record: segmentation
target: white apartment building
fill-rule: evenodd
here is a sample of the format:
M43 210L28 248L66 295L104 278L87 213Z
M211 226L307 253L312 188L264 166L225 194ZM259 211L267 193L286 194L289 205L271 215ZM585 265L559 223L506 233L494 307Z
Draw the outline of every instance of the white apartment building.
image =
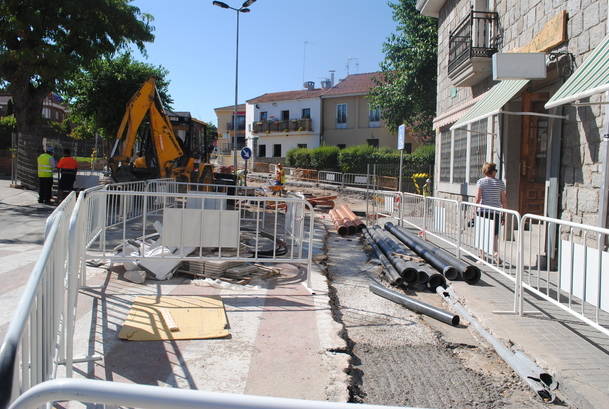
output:
M252 150L256 158L263 160L267 157L269 161L278 160L284 158L289 150L297 147L314 148L320 146L321 120L321 95L324 90L311 88L302 90L270 93L246 101L246 143Z

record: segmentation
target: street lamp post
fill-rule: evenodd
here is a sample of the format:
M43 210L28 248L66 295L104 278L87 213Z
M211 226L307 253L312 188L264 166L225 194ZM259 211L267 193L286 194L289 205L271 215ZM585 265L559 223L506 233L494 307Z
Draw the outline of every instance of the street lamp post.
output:
M234 8L223 2L219 1L213 1L212 4L219 7L232 10L236 12L237 21L236 28L236 51L235 74L235 95L233 119L233 139L232 143L233 147L233 158L234 172L236 175L237 169L237 153L236 149L237 145L237 131L238 99L238 73L239 51L239 21L240 13L249 13L250 11L249 7L257 0L246 0L241 6L240 8Z

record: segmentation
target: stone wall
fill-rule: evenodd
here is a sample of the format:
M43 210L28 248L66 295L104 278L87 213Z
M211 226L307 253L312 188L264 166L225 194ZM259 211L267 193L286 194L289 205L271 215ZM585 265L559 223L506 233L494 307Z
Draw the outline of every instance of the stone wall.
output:
M563 219L594 225L598 225L598 216L600 193L602 178L600 160L600 144L603 122L602 106L578 107L566 105L563 113L569 117L564 121L562 130L559 213ZM574 60L574 66L578 67L595 47L600 43L606 34L607 0L495 0L495 10L499 16L499 30L501 37L499 44L499 52L505 52L526 45L543 28L544 24L562 10L566 10L568 14L568 42L551 51L572 53ZM454 88L448 76L449 33L467 16L473 0L448 0L441 11L438 21L439 25L438 54L438 83L437 116L488 90L492 85L490 78L472 88L458 88L456 94L450 90ZM558 89L562 82L558 81L546 88L550 95ZM590 98L590 102L600 101L601 97L597 95Z

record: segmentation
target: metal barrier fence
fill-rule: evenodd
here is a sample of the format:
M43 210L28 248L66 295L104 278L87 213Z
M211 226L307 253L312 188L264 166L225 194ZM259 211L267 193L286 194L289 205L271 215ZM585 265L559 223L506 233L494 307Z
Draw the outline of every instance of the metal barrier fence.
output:
M137 263L149 271L167 275L183 261L208 261L217 260L241 262L282 262L303 263L307 265L307 283L309 287L314 219L313 209L306 200L292 197L254 197L202 191L191 191L184 193L146 192L132 192L101 190L92 192L86 197L90 207L96 208L98 213L103 215L102 226L91 211L89 224L98 226L99 233L87 248L88 256L116 262Z
M243 395L162 387L95 380L79 380L66 379L49 381L37 386L23 395L12 405L9 409L33 409L57 401L75 401L85 403L94 403L116 407L134 407L148 409L216 409L220 408L227 409L398 409L398 407L338 402L318 401L270 397L266 396ZM399 409L412 409L402 405Z
M603 333L609 336L609 290L602 290L609 278L609 253L607 246L609 230L562 220L527 214L522 216L516 211L472 203L413 194L383 191L370 193L366 204L375 220L379 217L396 218L396 210L401 214L400 220L401 224L417 228L424 237L430 235L453 247L457 258L466 254L514 282L514 310L509 312L524 315L523 304L523 289L554 304ZM396 195L400 196L400 208L396 207Z
M426 227L427 217L426 219L427 214L425 197L416 194L408 193L401 193L402 213L402 218L401 223L414 227L424 232L428 229Z
M459 251L467 254L513 281L516 279L519 264L518 259L518 247L519 243L521 218L519 213L513 210L498 208L467 202L460 202L460 231L458 247Z
M461 226L462 226L459 209L459 201L434 197L425 197L424 209L425 217L423 224L425 228L424 233L431 235L444 242L454 248L459 250L459 239L461 236ZM458 256L458 250L454 253Z
M402 212L402 195L396 192L384 191L374 191L368 193L371 198L369 207L367 207L367 215L371 213L373 215L373 219L376 220L380 217L386 217L394 219L399 222L401 220Z
M519 227L521 237L519 251L521 269L517 282L517 309L520 316L524 315L523 302L523 288L556 305L602 333L609 336L609 287L607 283L609 279L609 253L606 248L609 229L591 226L529 214L524 214Z
M345 185L352 186L370 186L374 184L374 179L372 175L362 174L348 173L344 173L342 178Z
M28 280L10 323L0 350L0 407L7 405L10 400L26 391L32 386L55 377L58 366L65 362L68 353L66 349L67 334L65 330L65 320L70 313L67 294L70 289L66 279L68 252L68 221L75 204L76 197L73 191L48 218L45 231L45 241L39 258Z
M343 174L338 172L324 171L319 171L318 174L318 182L321 183L326 183L330 184L343 185Z

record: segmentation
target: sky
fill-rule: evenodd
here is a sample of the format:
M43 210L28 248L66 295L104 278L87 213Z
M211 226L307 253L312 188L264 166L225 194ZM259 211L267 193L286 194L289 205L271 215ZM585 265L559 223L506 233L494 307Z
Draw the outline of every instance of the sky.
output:
M304 81L315 81L318 88L322 79L329 77L329 70L336 70L336 79L345 78L348 60L351 74L377 71L383 58L382 47L385 40L395 27L387 0L259 0L251 6L251 13L240 15L239 75L239 102L270 92L302 89L304 66ZM216 123L214 108L234 104L236 12L211 5L213 0L134 0L133 5L154 16L155 42L147 44L147 57L135 53L137 58L155 65L161 65L169 70L170 92L174 100L173 109L177 111L190 111L193 116L204 121ZM242 5L243 0L224 0L228 4L235 7Z

